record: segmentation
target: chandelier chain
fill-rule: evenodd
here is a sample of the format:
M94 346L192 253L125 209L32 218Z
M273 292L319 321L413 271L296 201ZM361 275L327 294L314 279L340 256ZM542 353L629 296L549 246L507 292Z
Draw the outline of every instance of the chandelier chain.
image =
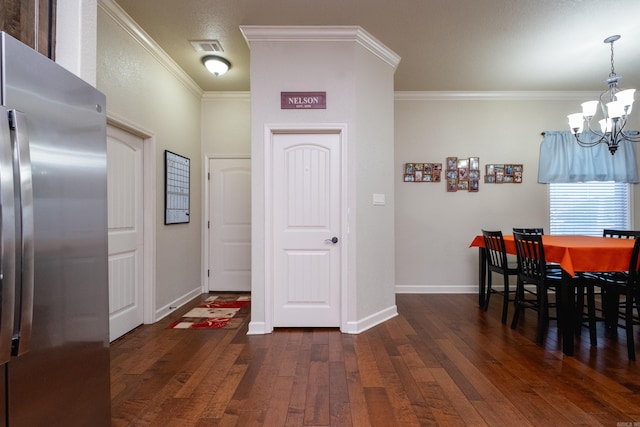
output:
M611 55L611 72L609 76L612 77L616 76L614 69L614 41L611 41L610 43Z

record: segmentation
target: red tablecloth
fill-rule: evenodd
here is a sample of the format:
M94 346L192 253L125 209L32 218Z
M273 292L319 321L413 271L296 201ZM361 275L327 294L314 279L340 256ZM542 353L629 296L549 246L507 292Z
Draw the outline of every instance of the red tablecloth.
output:
M573 277L576 272L603 272L624 271L628 270L629 262L634 244L634 239L626 239L571 235L543 235L542 237L546 261L560 264L561 268ZM511 254L516 254L514 239L512 235L505 235L504 238L506 251ZM471 243L469 247L484 247L484 240L482 235L477 235Z

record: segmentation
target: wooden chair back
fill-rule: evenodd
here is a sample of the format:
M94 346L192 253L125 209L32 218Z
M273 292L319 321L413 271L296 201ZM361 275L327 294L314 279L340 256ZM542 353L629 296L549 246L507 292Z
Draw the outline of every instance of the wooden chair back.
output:
M497 271L504 274L507 268L507 263L506 250L503 235L501 231L492 231L482 230L484 240L488 266L491 271Z
M620 238L632 239L640 237L640 231L634 230L623 230L607 229L603 229L603 237Z
M530 234L514 232L514 239L516 247L516 251L518 267L518 278L528 283L538 284L542 285L546 276L546 264L543 244L542 243L542 235L538 234Z
M527 234L533 234L544 235L544 229L540 227L541 228L513 228L513 232L515 232Z

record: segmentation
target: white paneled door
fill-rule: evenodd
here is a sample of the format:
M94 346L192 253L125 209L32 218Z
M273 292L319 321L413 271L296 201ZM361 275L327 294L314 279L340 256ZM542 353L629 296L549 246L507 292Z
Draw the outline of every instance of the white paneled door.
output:
M273 249L273 323L274 327L340 327L341 257L341 136L336 133L281 133L273 135L272 193Z
M109 294L110 320L110 341L116 339L143 323L143 166L143 139L109 125L107 131L108 193Z
M209 184L209 213L210 217L209 232L209 264L208 291L251 291L251 168L250 159L236 159L214 158L209 160L210 179Z

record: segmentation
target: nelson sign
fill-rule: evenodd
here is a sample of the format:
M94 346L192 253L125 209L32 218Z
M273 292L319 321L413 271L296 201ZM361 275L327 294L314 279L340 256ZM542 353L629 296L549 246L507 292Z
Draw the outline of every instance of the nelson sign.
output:
M281 109L326 109L326 92L281 92Z

